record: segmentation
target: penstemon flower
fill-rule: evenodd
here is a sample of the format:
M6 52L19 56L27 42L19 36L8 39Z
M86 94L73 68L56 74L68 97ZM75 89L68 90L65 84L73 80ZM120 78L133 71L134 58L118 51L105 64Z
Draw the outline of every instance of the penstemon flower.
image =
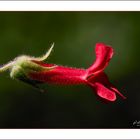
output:
M97 43L96 46L95 50L96 54L96 59L94 63L87 69L74 68L70 67L61 66L54 64L50 64L42 62L47 59L53 49L54 43L44 56L40 57L37 58L24 55L16 58L12 61L7 64L0 67L0 73L9 69L11 78L17 79L32 85L37 88L39 84L47 83L51 84L68 85L72 85L83 84L88 85L96 92L98 96L109 101L115 101L116 99L116 93L122 97L124 99L126 98L119 92L115 86L110 83L107 76L104 72L104 70L108 64L113 55L113 48L105 45L106 44L101 43Z

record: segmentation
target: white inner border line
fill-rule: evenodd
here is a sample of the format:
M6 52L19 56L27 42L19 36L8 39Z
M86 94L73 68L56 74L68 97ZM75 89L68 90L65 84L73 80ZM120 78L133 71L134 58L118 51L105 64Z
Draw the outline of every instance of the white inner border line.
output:
M140 1L0 1L0 11L140 11Z
M0 130L0 139L62 139L60 140L65 139L101 139L139 139L140 137L140 129L120 129L93 129L95 130L89 129L15 129L17 130L12 129L8 129L6 130Z
M140 130L136 129L131 129L133 130L127 129L128 130L122 129L93 129L95 130L89 129L49 129L20 129L12 130L14 129L9 130L10 129L6 130L0 130L0 139L94 139L114 139L139 139L140 137Z

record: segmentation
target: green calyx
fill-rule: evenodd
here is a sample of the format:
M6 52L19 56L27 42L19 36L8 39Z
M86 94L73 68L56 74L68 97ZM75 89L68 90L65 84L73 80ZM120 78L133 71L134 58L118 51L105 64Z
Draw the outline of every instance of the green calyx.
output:
M53 70L56 66L49 67L45 67L38 64L33 61L41 62L45 61L49 56L52 51L52 50L54 46L54 44L52 44L51 48L48 50L46 54L41 57L32 57L24 55L20 56L16 58L12 61L7 64L6 64L1 67L0 68L0 72L3 72L7 70L10 70L10 76L11 78L21 80L27 83L31 83L30 84L34 81L33 80L29 78L28 74L32 72L36 72L49 71Z

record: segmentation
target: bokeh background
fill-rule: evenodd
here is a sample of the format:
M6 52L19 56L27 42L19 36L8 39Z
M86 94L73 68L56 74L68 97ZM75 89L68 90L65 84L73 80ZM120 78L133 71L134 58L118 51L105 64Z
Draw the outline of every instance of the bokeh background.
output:
M140 60L140 12L0 12L0 64L6 63L21 54L25 54L29 55L38 56L42 55L50 46L52 42L55 42L54 50L47 62L76 67L88 68L93 63L95 56L94 47L97 42L103 42L113 47L115 51L115 54L109 65L105 71L110 78L110 80L128 99L122 100L119 96L116 101L112 103L106 103L98 99L90 88L84 85L64 87L51 85L42 85L41 87L45 89L45 93L41 93L37 90L28 85L10 78L8 72L2 73L0 75L0 128L140 128L132 123L136 121L140 121Z

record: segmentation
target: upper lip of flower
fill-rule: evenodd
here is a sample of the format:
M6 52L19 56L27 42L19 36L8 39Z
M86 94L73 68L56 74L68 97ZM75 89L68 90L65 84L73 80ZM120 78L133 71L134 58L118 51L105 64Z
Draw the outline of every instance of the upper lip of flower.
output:
M106 44L101 43L97 43L95 49L96 55L96 59L94 63L92 65L88 70L89 72L96 73L102 72L107 66L114 53L113 50L113 48L109 46L104 45Z

